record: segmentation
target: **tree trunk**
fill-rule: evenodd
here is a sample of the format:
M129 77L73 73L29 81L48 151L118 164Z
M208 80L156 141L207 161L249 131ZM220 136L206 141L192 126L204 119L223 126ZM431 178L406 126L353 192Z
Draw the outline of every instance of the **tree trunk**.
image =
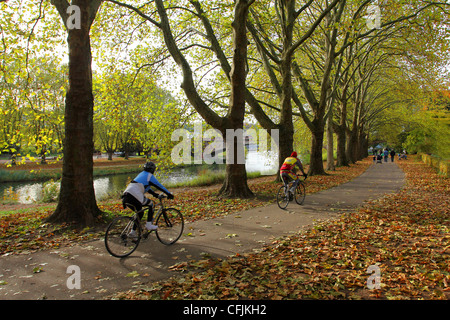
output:
M225 179L219 194L227 197L228 198L248 198L253 196L253 194L249 188L247 184L247 179L241 179L244 175L246 178L246 172L245 165L227 165L226 168L226 179Z
M364 130L364 125L362 122L358 128L358 134L357 153L357 161L359 161L363 159L368 156L368 150L367 152L368 146L367 136Z
M292 92L293 88L292 83L292 52L290 52L292 45L295 7L295 1L285 3L286 21L284 22L285 26L283 29L283 47L282 58L280 62L281 84L281 89L280 98L281 108L280 121L278 127L280 135L279 136L279 152L278 159L279 164L278 168L280 168L286 158L290 156L293 150L294 138L293 140L294 131L292 109ZM281 181L281 177L278 174L277 181Z
M330 114L327 119L327 170L335 171L334 152L333 129L332 118L332 114Z
M351 130L350 134L349 147L350 147L349 152L350 157L349 161L352 163L356 163L358 160L358 137L357 126L356 128Z
M347 160L346 153L346 132L345 127L342 127L342 125L338 125L335 129L336 134L337 138L337 161L336 166L340 167L341 166L347 166L349 165Z
M351 130L347 127L346 126L345 133L345 137L346 135L345 142L346 140L345 148L345 152L348 163L354 163L352 160L352 155L353 145L354 143L352 139Z
M100 212L96 202L93 181L93 152L94 148L93 137L93 107L94 103L92 89L91 52L89 30L94 16L90 10L92 2L87 0L73 1L80 9L81 29L68 29L69 63L69 87L66 95L65 112L65 130L63 166L60 193L56 210L47 220L54 223L72 222L85 226L93 225L96 217ZM62 16L65 23L66 16ZM95 12L99 9L97 5Z
M236 138L226 137L227 145L227 162L224 182L219 192L219 195L229 198L249 198L254 196L247 183L247 179L245 163L245 156L243 139L238 135ZM231 159L229 155L232 148L233 157ZM242 154L239 154L238 150L242 150ZM233 139L233 141L229 140Z
M316 125L314 130L311 131L312 135L312 142L310 160L310 164L309 168L308 175L325 175L326 173L324 169L323 163L322 152L323 147L324 125Z
M289 128L284 128L280 126L279 132L280 132L279 138L278 157L278 164L279 162L278 168L280 168L284 162L284 160L292 154L293 148L294 139L293 138L293 134Z
M355 101L353 111L353 115L352 126L351 130L348 131L349 135L347 137L348 141L347 148L347 153L348 161L351 163L356 163L357 159L357 155L358 133L358 123L360 106L359 101L360 93L360 89L358 89L357 95L357 99L355 99Z
M360 161L368 156L368 142L366 134L363 132L362 132L359 139L360 143L358 158Z
M255 1L251 0L241 0L235 1L234 20L232 23L234 48L233 55L233 65L229 72L231 87L231 96L228 114L224 117L220 116L206 104L198 92L189 63L178 46L170 27L169 19L166 12L163 0L155 0L155 4L159 15L161 19L160 24L150 19L150 21L162 30L167 48L175 62L182 69L183 75L183 81L181 87L184 91L189 101L203 119L214 128L220 130L223 134L226 133L226 129L237 130L243 128L243 124L245 111L246 77L247 40L246 31L246 21L248 14L249 6ZM227 197L240 197L245 198L253 196L247 184L247 178L244 164L234 162L227 164L225 181L220 191L220 195ZM199 14L200 19L207 25L207 33L210 33L210 40L214 40L214 34L205 15ZM190 1L198 11L202 12L200 3L196 1ZM236 145L244 142L238 140L231 144ZM226 134L224 134L225 140L227 142ZM234 149L235 153L238 149Z
M343 94L343 99L345 99L341 102L340 113L340 124L335 127L335 131L337 136L337 166L347 166L349 165L347 156L346 151L346 129L347 107L347 103L345 95L346 90Z
M247 40L247 33L246 22L248 14L249 5L247 0L240 0L236 2L234 14L234 19L232 23L234 52L233 57L233 65L230 73L231 85L231 91L230 106L225 129L233 129L233 142L230 141L231 137L227 134L225 136L225 141L227 141L227 160L225 180L221 189L218 195L234 198L245 198L252 197L254 193L248 188L245 164L245 153L239 154L239 150L244 150L244 142L241 135L237 134L235 139L235 134L238 130L242 130L243 126L245 111L246 78ZM228 160L228 154L231 150L229 148L232 144L234 157Z

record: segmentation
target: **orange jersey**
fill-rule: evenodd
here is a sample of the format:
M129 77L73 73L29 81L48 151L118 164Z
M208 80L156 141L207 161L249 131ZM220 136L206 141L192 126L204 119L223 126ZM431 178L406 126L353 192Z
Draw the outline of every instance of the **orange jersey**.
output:
M280 172L294 172L295 166L299 166L298 167L300 170L302 167L300 160L294 157L289 157L287 158L286 158L283 164L280 169Z

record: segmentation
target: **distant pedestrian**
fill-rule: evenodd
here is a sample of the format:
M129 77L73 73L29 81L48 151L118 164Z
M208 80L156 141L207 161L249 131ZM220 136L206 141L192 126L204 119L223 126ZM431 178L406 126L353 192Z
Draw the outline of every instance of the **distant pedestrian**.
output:
M379 154L377 156L377 162L375 163L379 163L382 164L382 150L379 150Z
M402 150L404 151L400 154L399 152L399 160L404 159L406 160L407 159L407 155L405 154L407 154L406 150Z
M390 154L391 158L391 162L394 162L394 158L396 154L395 150L393 150L395 149L391 150Z
M387 162L388 158L389 152L386 148L384 151L384 161Z

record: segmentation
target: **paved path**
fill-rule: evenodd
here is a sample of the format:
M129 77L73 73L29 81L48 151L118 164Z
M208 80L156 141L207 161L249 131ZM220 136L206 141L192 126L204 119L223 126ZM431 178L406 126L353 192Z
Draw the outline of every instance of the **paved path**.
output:
M394 192L401 188L404 182L404 174L395 163L373 164L365 173L350 182L328 190L307 196L304 205L300 206L291 202L286 210L280 210L276 204L249 210L219 218L186 224L184 233L191 235L182 237L176 244L167 247L159 243L154 235L140 244L136 252L127 258L119 259L110 256L105 250L103 241L94 241L72 247L65 247L57 250L43 251L30 254L4 256L0 257L0 299L100 299L113 293L139 287L150 287L152 282L178 274L168 268L180 262L203 258L205 254L218 257L224 257L238 253L256 251L265 244L280 236L296 233L318 221L336 218L345 210L353 210L368 200L380 197L384 194ZM73 272L68 273L68 267L73 265L78 266L81 272L81 289L68 289L67 281ZM42 272L32 272L38 270Z

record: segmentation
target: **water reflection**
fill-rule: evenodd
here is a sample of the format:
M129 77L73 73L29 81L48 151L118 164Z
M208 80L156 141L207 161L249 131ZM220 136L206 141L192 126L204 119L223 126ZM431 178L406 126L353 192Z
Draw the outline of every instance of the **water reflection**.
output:
M44 183L6 183L0 185L0 196L3 196L3 202L28 204L43 200L43 196ZM118 197L125 187L135 176L138 172L134 173L121 174L104 177L94 178L94 187L97 201L110 197ZM171 184L188 181L195 178L199 175L211 172L225 172L225 165L214 164L207 166L191 166L174 170L168 174L156 173L159 181L164 184ZM277 155L272 153L262 153L254 151L247 153L246 164L247 172L261 172L262 175L275 174L277 170Z
M11 185L8 187L2 189L0 186L0 188L3 192L2 191L3 196L3 200L10 202L16 202L20 203L25 204L33 203L42 199L42 195L43 185L42 183L33 183L31 184L17 184L17 186Z
M277 173L278 164L277 153L273 152L268 152L264 153L255 151L247 153L246 162L246 168L247 172L259 172L263 175L271 175Z

